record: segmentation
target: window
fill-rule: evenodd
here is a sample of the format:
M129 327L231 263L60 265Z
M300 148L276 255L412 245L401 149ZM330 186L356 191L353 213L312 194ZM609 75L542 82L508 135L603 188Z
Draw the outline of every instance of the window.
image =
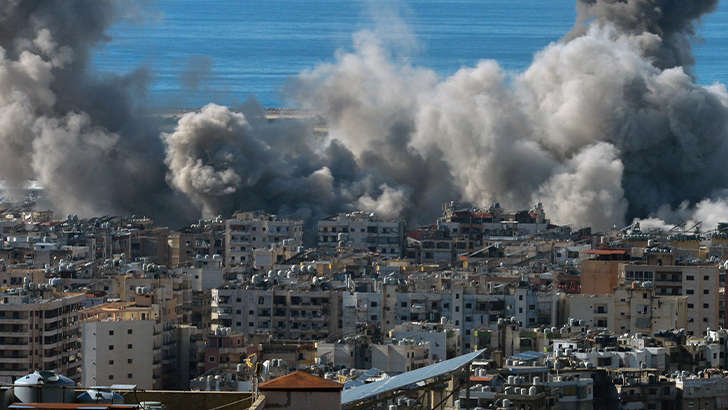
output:
M132 344L128 344L127 347L128 349L132 349Z
M460 311L459 306L456 306L455 308L455 312L459 312Z
M114 375L109 375L109 380L113 380L114 379Z
M694 308L694 304L692 303L688 303L687 306L688 309L690 309Z
M523 313L523 308L519 308L519 313Z
M113 336L114 335L114 331L113 330L109 330L109 336Z
M128 329L127 333L130 334L134 333L133 332L132 329Z
M708 303L704 303L703 306L703 308L707 309L709 308L709 304Z
M132 373L128 373L127 376L128 379L131 379L132 377Z
M687 275L686 278L687 281L692 281L694 280L694 276L692 275Z
M378 305L376 301L372 301L371 303L371 307L377 307Z
M706 289L703 291L704 295L709 295L710 291L709 293L709 289Z
M114 345L109 345L108 350L114 350Z
M129 358L127 361L127 363L132 364L133 360L134 359Z
M109 365L111 365L109 366L114 365L114 360L109 360Z
M460 299L460 294L456 294L455 297L456 295L456 299Z
M704 275L703 279L704 281L708 281L709 279L709 275Z
M523 299L523 295L519 295L519 301L522 301Z
M694 290L690 289L687 289L686 291L686 295L692 295L694 294Z
M402 308L406 308L407 306L407 302L401 302L401 306Z
M210 362L215 362L215 358L214 356L210 356L209 359Z

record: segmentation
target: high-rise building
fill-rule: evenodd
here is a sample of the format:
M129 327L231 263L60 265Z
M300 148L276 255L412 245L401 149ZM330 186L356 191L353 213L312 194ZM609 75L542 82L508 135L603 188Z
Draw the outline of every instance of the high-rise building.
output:
M80 369L80 342L79 338L80 328L79 314L85 296L81 294L68 294L58 293L48 290L37 290L37 285L29 284L34 289L10 289L0 294L0 382L11 383L15 380L37 370L49 370L66 376L77 382L81 380Z

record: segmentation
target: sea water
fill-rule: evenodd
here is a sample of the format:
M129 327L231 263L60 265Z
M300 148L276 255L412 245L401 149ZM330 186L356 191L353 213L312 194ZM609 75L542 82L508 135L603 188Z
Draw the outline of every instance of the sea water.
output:
M281 93L287 78L320 65L335 62L337 53L352 52L355 34L367 30L379 33L392 42L399 56L410 64L431 69L443 78L466 66L473 66L481 59L494 59L506 70L517 73L526 69L532 61L535 53L562 37L574 25L576 0L402 0L394 2L355 0L159 0L150 8L123 18L109 30L110 41L96 49L92 66L99 73L128 73L141 68L152 74L148 96L150 105L162 107L198 107L210 102L235 106L253 95L264 107L290 106ZM697 62L694 72L700 84L728 82L728 0L722 0L718 10L698 25L698 35L692 41Z

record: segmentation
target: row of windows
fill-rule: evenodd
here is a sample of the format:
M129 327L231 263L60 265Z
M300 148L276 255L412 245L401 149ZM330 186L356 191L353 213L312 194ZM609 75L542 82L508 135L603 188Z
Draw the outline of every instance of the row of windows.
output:
M133 359L132 358L128 358L127 361L128 364L132 364L133 363ZM112 366L114 365L114 360L109 360L109 365Z
M109 345L108 349L109 351L114 350L114 345ZM133 347L133 345L132 344L128 344L127 347L128 349L132 349Z
M114 334L114 330L109 330L109 336L113 336ZM127 334L131 334L133 333L132 329L127 329Z

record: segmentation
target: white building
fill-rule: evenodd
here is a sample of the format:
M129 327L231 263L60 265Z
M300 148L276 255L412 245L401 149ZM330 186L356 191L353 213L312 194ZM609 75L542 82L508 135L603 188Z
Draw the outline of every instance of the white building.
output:
M100 385L123 384L133 384L142 389L155 389L155 379L161 377L161 364L155 362L155 348L160 349L159 342L155 340L155 320L126 320L124 321L95 321L83 323L83 375L82 386L87 387ZM156 371L159 377L154 377Z
M391 374L399 374L427 366L432 364L430 352L430 342L416 342L410 339L403 339L396 343L376 344L372 345L372 367Z
M406 323L396 326L394 330L390 331L390 336L393 340L410 339L419 342L429 342L432 361L434 363L457 357L462 354L462 347L459 329L453 329L452 325L449 321L445 324L421 323Z
M210 259L208 254L203 257L198 255L193 262L193 267L189 268L178 268L177 270L186 278L190 281L192 291L207 291L215 288L223 284L224 280L223 262L220 255L215 255Z

